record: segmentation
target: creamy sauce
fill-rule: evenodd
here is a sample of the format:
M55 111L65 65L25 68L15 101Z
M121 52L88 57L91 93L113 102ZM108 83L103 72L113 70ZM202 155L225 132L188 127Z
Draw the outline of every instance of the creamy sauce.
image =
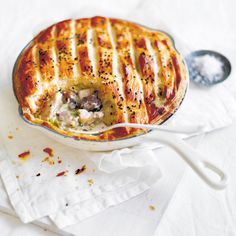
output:
M104 126L102 119L104 117L104 113L103 113L100 99L97 97L97 93L92 89L84 89L77 92L58 92L55 97L53 105L51 109L49 120L52 124L65 130L69 130L74 132L84 130L90 130L95 127L99 127Z

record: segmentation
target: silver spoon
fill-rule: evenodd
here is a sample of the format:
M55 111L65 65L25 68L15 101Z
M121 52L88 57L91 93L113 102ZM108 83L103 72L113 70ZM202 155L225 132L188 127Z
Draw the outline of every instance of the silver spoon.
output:
M222 82L227 79L230 74L231 70L231 64L227 58L223 55L215 51L207 50L199 50L197 51L191 52L190 54L186 56L186 60L189 72L190 80L197 84L198 84L210 87L211 86L219 83ZM203 57L205 56L209 56L214 59L218 60L221 65L221 73L219 74L214 74L210 77L203 73L202 74L201 68L199 68L196 64L196 59L198 59ZM209 65L205 65L203 66L207 66Z
M190 126L186 126L170 127L163 125L155 125L147 124L129 123L118 123L110 126L98 127L97 129L89 130L79 130L78 132L79 134L96 135L113 129L118 128L124 127L137 128L152 130L158 130L167 132L172 133L179 133L188 134L199 133L200 131L203 132L204 126L205 125L200 126L200 125L196 127L191 125Z

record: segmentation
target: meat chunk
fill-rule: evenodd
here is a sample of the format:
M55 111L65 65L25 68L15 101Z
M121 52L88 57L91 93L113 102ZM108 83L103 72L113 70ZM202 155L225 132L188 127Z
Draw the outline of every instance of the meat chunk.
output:
M85 125L89 125L93 123L97 120L101 119L103 116L104 115L103 112L90 112L84 109L80 109L79 112L79 116L81 124Z
M102 104L100 99L98 98L97 93L95 93L86 97L82 97L84 98L81 101L81 105L80 103L81 108L86 110L89 111L97 111L101 110Z
M58 112L57 111L56 116L59 121L63 126L70 127L77 127L79 125L78 120L78 118L72 116L70 111L64 110L65 111Z
M64 103L68 103L68 107L73 110L76 109L78 109L80 106L79 98L77 94L77 93L70 91L63 94L63 101Z
M87 97L91 95L92 93L92 89L83 89L79 91L79 98L82 99L85 97Z

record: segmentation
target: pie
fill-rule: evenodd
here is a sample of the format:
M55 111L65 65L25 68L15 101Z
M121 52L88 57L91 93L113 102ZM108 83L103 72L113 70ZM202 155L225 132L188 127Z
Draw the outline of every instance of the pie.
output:
M14 91L22 111L23 117L31 123L47 127L65 136L87 140L113 140L131 137L146 132L146 130L130 128L116 128L98 135L80 134L81 130L91 130L110 125L123 122L147 124L160 124L173 114L180 104L185 94L188 82L186 67L181 56L174 47L173 42L166 33L146 28L137 24L118 19L114 19L97 16L92 18L70 19L55 24L39 33L27 46L19 56L15 65L13 75Z

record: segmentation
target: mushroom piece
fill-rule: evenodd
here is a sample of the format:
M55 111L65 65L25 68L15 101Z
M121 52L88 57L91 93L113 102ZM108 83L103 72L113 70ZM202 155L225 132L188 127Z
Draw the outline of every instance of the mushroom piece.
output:
M92 89L83 89L85 90L81 90L77 93L73 91L70 91L62 93L62 98L63 104L57 110L55 114L57 119L62 126L67 127L75 127L80 125L81 124L86 125L90 125L100 120L104 115L104 114L101 110L102 106L102 102L101 101L98 97L98 93L96 90L94 93Z
M96 91L95 93L86 97L82 97L84 98L81 101L81 105L80 103L81 108L86 110L89 111L100 111L102 107L102 105L101 101L98 97L98 95Z

